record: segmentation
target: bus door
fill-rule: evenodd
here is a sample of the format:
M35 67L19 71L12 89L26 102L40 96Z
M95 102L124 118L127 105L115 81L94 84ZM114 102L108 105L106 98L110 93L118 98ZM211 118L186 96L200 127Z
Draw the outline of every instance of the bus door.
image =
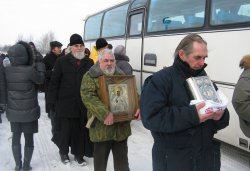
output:
M142 72L143 52L143 39L144 21L145 11L144 9L140 9L129 13L127 31L126 49L126 53L130 60L129 64L130 63L133 69L133 75L135 75L136 79L137 88L139 92L140 92L142 84Z

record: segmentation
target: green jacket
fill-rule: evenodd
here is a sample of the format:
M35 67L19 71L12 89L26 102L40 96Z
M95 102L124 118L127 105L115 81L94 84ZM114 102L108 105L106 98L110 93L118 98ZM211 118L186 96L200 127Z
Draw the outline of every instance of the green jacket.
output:
M104 125L104 120L107 115L109 111L108 107L104 105L101 101L99 97L99 88L98 77L102 76L103 75L102 71L101 71L98 63L94 65L90 68L90 69L83 77L80 91L82 100L85 106L87 107L88 111L88 118L92 118L92 114L95 118L89 129L90 138L92 142L99 142L113 140L117 141L121 141L129 137L131 134L130 122L123 122L115 123L112 125ZM116 68L115 74L113 75L118 75L125 74L118 68Z

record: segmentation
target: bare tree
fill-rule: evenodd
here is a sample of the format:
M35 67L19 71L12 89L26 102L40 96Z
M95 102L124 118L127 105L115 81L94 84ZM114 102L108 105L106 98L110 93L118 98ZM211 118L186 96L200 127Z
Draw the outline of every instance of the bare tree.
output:
M16 42L23 40L24 40L24 36L22 34L18 34Z
M7 53L8 49L12 46L10 45L4 45L1 50L3 53Z
M54 32L50 31L49 32L45 34L41 37L40 41L37 42L37 49L43 54L48 53L50 50L50 45L49 43L54 40L55 40L55 37Z
M28 37L24 37L22 34L18 34L17 41L15 42L21 41L30 42L34 40L33 35L29 35Z
M45 54L49 52L50 50L50 42L55 40L55 36L54 32L50 31L46 33L38 40L39 41L34 42L38 51L43 54ZM28 37L27 38L22 35L24 34L18 34L16 42L23 40L22 41L30 42L34 40L33 36L31 35ZM7 52L8 48L12 45L2 45L0 48L1 51L6 52Z
M33 42L34 40L33 35L28 35L30 36L26 39L24 39L28 42Z

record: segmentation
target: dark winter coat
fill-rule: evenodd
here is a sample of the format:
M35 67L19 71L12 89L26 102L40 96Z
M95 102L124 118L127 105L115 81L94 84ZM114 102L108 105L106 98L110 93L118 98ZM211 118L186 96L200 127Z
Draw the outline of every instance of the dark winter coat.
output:
M43 62L45 65L46 70L45 75L44 89L45 95L45 107L46 113L49 113L50 111L49 106L47 102L48 102L48 89L52 74L54 66L56 61L60 56L58 56L52 52L51 52L47 54L46 55L43 59Z
M49 94L48 103L56 105L56 111L57 117L72 118L80 118L82 113L87 118L87 113L86 109L81 100L80 93L80 88L83 75L86 73L93 64L93 60L87 58L83 58L80 62L80 66L77 66L76 62L77 60L70 54L60 57L56 62L49 86Z
M4 60L2 59L4 58L0 57L0 105L2 105L6 104L6 97L5 82L4 69L2 61Z
M142 122L145 127L150 130L154 139L153 154L153 165L154 171L183 170L188 171L206 171L219 170L220 166L220 158L219 145L213 141L214 134L219 130L229 125L229 111L226 109L223 116L219 121L209 120L203 123L199 123L198 114L194 105L189 105L191 98L186 87L186 79L192 76L201 76L206 75L204 68L200 70L193 70L185 63L180 60L179 57L176 57L173 66L163 69L155 74L144 88L141 95L140 105Z
M119 54L114 54L115 56L116 62L116 66L120 68L126 75L132 75L133 71L133 70L130 64L129 65L129 60L128 56L123 55Z
M41 84L44 80L44 76L45 68L43 63L39 62L33 62L37 60L36 59L35 53L27 43L23 42L20 42L15 45L9 48L8 53L9 58L11 65L6 67L5 68L5 75L7 95L7 104L6 113L7 117L10 122L19 122L23 123L30 122L37 120L40 116L40 108L38 102L38 95L37 84Z
M250 55L249 55L247 56L246 56L241 60L242 68L244 68L244 70L240 76L238 81L235 87L233 95L232 102L233 106L239 117L240 125L240 127L242 131L246 136L250 138Z

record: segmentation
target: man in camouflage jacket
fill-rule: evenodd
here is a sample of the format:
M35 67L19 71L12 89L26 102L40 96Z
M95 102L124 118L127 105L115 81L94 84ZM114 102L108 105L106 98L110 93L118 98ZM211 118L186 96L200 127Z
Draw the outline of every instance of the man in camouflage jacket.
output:
M94 120L91 125L89 131L90 135L90 139L94 142L94 167L95 171L105 171L107 166L108 156L111 150L112 150L114 161L114 171L129 171L128 157L127 156L128 150L127 143L127 139L131 134L130 121L114 123L113 120L113 114L109 111L108 107L104 105L101 101L99 97L99 88L98 77L105 75L124 75L123 71L116 67L115 58L111 50L105 49L99 54L98 58L98 62L93 66L90 69L84 76L82 80L81 90L81 94L82 100L88 110L88 118L94 116ZM140 118L141 117L138 109L134 117Z

